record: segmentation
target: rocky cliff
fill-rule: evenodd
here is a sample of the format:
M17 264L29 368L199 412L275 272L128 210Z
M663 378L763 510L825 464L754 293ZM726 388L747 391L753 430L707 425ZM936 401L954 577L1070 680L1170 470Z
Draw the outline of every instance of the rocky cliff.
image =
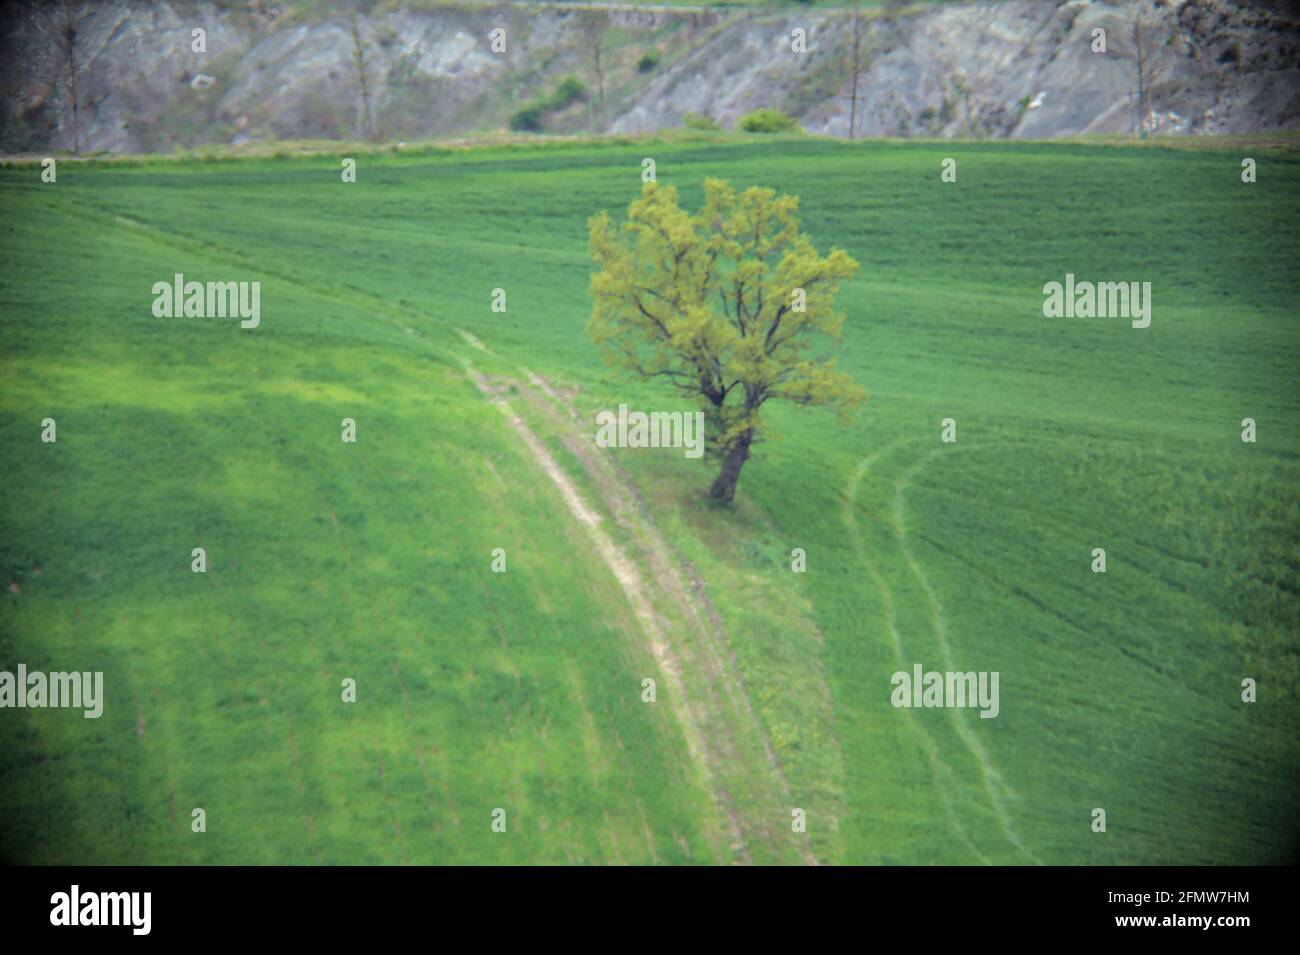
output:
M552 132L637 132L677 126L692 112L729 127L748 110L771 105L794 115L808 132L846 136L852 113L857 135L1041 138L1096 132L1240 133L1300 126L1300 14L1292 4L1189 0L1019 0L864 7L858 18L857 105L852 102L854 14L844 7L678 8L537 3L423 5L266 2L108 2L73 5L76 136L81 151L139 152L285 138L414 140L506 128L524 106L534 104L533 116L515 123ZM61 8L44 2L10 7L0 31L0 148L7 152L72 149L75 111ZM572 76L581 84L560 97L562 79Z

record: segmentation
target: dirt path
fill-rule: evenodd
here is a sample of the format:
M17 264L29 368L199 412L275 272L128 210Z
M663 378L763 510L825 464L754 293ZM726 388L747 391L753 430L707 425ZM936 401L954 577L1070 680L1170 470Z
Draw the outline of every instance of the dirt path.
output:
M668 702L682 729L690 752L725 822L736 862L781 861L818 865L807 835L790 832L791 790L748 697L721 618L706 595L704 582L676 555L654 523L646 503L628 477L581 428L574 407L543 378L522 367L523 380L490 381L465 360L466 372L481 393L500 408L543 472L555 484L573 517L582 525L627 598L667 683L662 702ZM620 546L602 525L602 519L550 453L543 441L502 395L511 385L532 416L543 419L580 463L604 511L609 514L628 542ZM488 352L473 336L462 333L471 347ZM760 860L753 851L762 848Z
M559 491L570 513L586 530L601 557L620 585L649 642L651 651L667 683L671 699L682 702L672 710L678 717L690 756L704 772L706 786L716 794L711 764L702 758L704 747L703 736L681 681L681 667L660 627L640 574L628 557L601 526L601 519L591 507L539 438L508 402L471 363L465 362L466 374L482 394L504 413L509 424L521 438L536 462ZM722 798L718 803L730 822L734 846L744 846L744 841L738 818L728 800ZM744 861L751 861L745 852Z
M706 583L680 560L657 527L649 507L632 480L611 455L598 448L588 430L573 425L581 422L575 408L545 380L526 368L522 369L536 390L523 395L538 410L562 427L566 423L556 411L563 411L571 421L563 439L565 446L577 457L619 525L632 535L654 575L655 586L683 611L698 638L709 688L722 687L728 705L736 710L747 729L759 743L770 774L786 806L793 806L791 789L750 700L721 617L708 597ZM804 863L818 864L806 840L801 847ZM538 399L542 395L549 399L549 403Z

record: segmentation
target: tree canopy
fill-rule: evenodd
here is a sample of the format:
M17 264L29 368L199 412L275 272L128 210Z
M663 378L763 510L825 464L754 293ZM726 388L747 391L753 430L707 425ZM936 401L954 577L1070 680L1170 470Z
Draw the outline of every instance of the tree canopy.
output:
M721 459L721 470L709 493L718 501L731 502L742 467L763 430L759 411L769 399L832 407L844 416L867 399L865 392L837 368L834 356L814 353L818 335L837 341L845 318L833 305L840 283L855 274L859 263L839 248L822 258L798 226L798 198L755 186L739 194L723 180L708 179L703 206L694 215L679 206L676 188L649 181L629 207L626 221L617 227L605 212L590 219L590 250L599 268L590 281L594 305L588 331L608 364L644 378L661 378L679 394L697 400L705 414L709 454Z

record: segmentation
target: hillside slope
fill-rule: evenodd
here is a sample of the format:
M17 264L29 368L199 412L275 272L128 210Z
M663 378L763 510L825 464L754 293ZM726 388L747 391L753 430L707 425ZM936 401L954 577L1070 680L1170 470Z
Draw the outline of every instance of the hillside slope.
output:
M843 8L761 9L588 8L561 4L382 6L351 21L344 6L308 3L229 5L216 2L109 0L80 26L79 141L83 151L146 152L193 146L295 138L409 140L502 129L521 104L551 95L562 78L573 74L586 83L587 97L543 116L546 132L641 131L677 126L686 112L703 113L729 128L744 111L763 106L784 107L811 132L847 136L849 121L849 15ZM856 132L860 135L1043 138L1091 132L1128 132L1136 126L1133 17L1144 10L1145 84L1151 99L1140 120L1151 130L1180 133L1256 131L1300 126L1300 21L1294 12L1217 0L1067 0L989 0L906 7L889 16L871 4L864 8L863 64ZM48 4L13 6L0 37L0 149L12 152L73 148L73 121L66 67L55 52ZM191 32L206 30L206 52L191 51ZM1091 51L1095 29L1107 30L1106 53ZM806 31L806 53L792 51L792 30ZM488 34L504 29L505 50L493 52ZM365 65L365 97L356 64L359 51ZM598 73L591 52L602 50Z
M848 315L839 365L872 394L856 421L776 403L732 511L705 502L712 466L671 451L595 448L593 421L601 408L663 408L662 388L609 374L583 330L590 311L586 218L603 209L619 216L639 190L643 144L539 144L363 157L356 184L341 183L336 157L64 163L48 185L34 163L0 169L0 248L11 267L0 290L0 433L6 502L0 514L0 665L104 670L107 702L98 722L68 710L7 710L0 756L0 857L26 862L396 862L1259 863L1295 857L1300 770L1297 396L1300 164L1293 154L1257 150L1259 182L1242 184L1237 150L1007 143L896 143L737 139L653 144L661 176L694 209L707 175L790 190L819 249L842 247L863 264L838 301ZM153 317L150 286L178 271L195 280L262 280L262 325L248 332L221 320ZM1045 319L1041 287L1065 274L1152 282L1153 323ZM1001 673L1000 714L892 708L889 675L916 666ZM597 540L498 399L519 417L604 530ZM641 702L641 680L660 671L658 702ZM191 573L190 548L208 547L209 572ZM940 183L939 160L955 156L959 182ZM342 677L358 679L358 703L339 701ZM44 416L58 420L57 444L38 440ZM188 828L194 806L208 810L206 836ZM940 421L959 422L958 443L940 444ZM807 835L790 832L791 808L807 810ZM342 417L358 421L357 444L340 442ZM508 835L489 830L495 807L508 810ZM1242 678L1258 680L1258 703L1241 701ZM1091 572L1092 548L1107 549L1108 572ZM1258 443L1240 440L1245 415L1258 421ZM791 573L794 547L807 550L807 573ZM508 290L508 311L491 311L493 288ZM507 573L490 570L496 546L508 551ZM1110 816L1105 835L1089 829L1097 807Z

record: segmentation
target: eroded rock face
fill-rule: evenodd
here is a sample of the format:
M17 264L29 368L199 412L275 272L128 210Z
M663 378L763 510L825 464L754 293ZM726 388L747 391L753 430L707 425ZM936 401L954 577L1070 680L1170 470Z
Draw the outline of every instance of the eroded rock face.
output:
M1300 117L1300 25L1294 13L1209 0L1164 3L1019 0L943 7L893 19L877 15L863 24L866 67L860 77L855 132L870 136L963 136L969 131L988 137L1045 138L1095 132L1130 132L1140 120L1147 129L1178 133L1255 131L1280 127L1295 128ZM847 14L818 17L799 15L734 26L679 63L631 102L613 127L622 132L674 125L684 111L707 112L726 126L748 110L784 101L808 131L846 137L850 114L847 79L851 31ZM1143 19L1144 83L1149 103L1138 117L1134 21L1139 12ZM800 58L788 52L791 30L811 21L809 51ZM1095 30L1104 30L1105 52L1094 52ZM819 94L801 97L801 84ZM819 73L832 81L817 88Z
M598 85L590 56L592 13L575 5L476 5L358 15L355 26L365 49L369 111L362 107L351 19L255 0L243 8L209 2L108 1L82 7L95 13L79 25L78 120L81 151L165 151L181 146L292 138L375 138L408 140L504 128L519 104L550 91L563 75L579 75L588 86L588 99L545 116L547 130L637 132L679 126L686 112L705 114L728 128L749 110L774 105L796 116L809 132L845 137L849 133L851 19L846 10L718 11L613 9L601 61L608 102L593 104ZM1244 3L1225 0L990 0L863 16L856 135L1042 138L1145 128L1173 133L1246 132L1300 126L1300 12L1296 3ZM10 152L72 147L72 114L66 66L56 50L49 4L15 7L0 32L0 148ZM1142 13L1145 107L1139 110L1133 22ZM637 69L640 56L652 46L663 54L652 70ZM495 27L506 30L506 51L493 52L488 36ZM791 50L794 30L806 30L806 53ZM194 29L204 30L206 53L191 49ZM1098 30L1105 31L1105 52L1094 52Z

